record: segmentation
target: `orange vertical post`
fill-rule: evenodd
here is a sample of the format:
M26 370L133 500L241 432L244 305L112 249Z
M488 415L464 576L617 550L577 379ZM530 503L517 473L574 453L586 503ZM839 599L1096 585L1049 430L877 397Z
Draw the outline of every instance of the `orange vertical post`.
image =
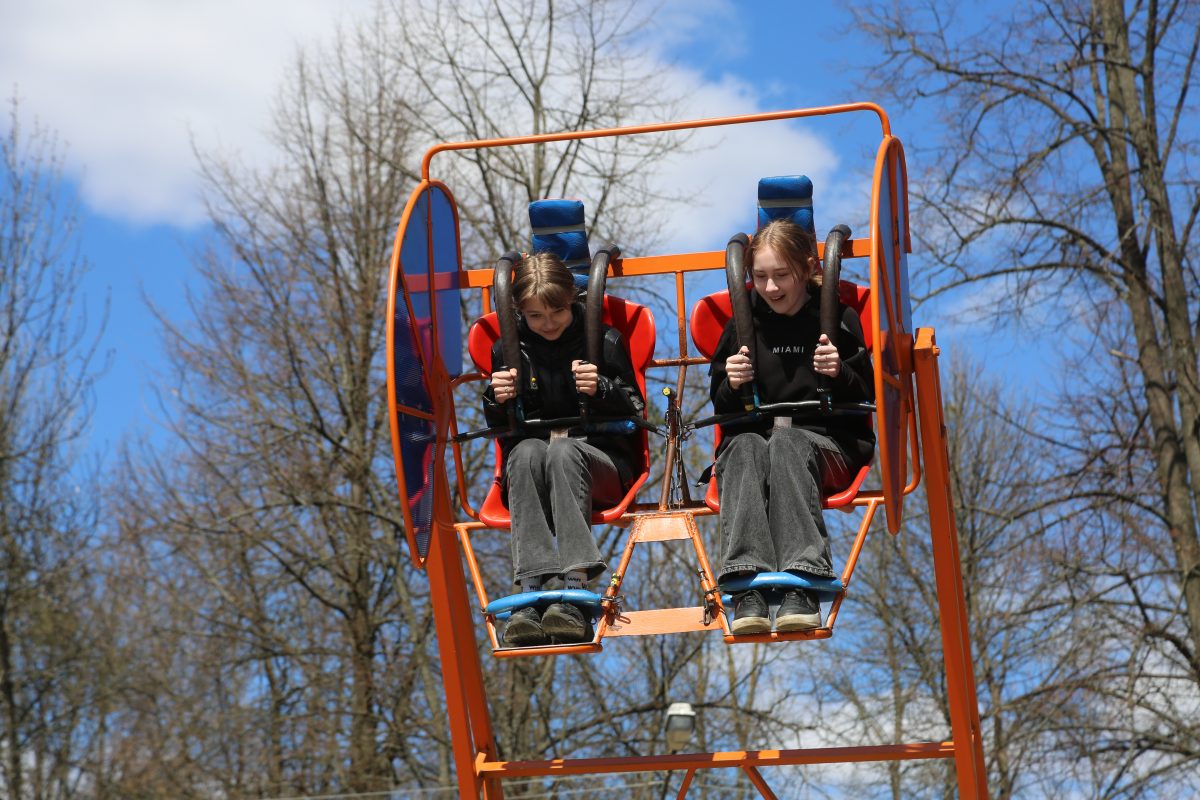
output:
M426 562L452 740L452 749L460 798L479 798L483 800L504 800L499 777L482 778L477 768L478 758L495 759L498 753L488 711L481 666L475 637L473 609L470 605L454 522L445 463L444 436L437 449L434 470L433 528ZM436 365L430 374L431 394L442 402L434 404L441 412L438 422L438 431L447 431L450 396L449 377Z
M435 526L431 539L426 564L437 637L451 737L453 758L460 797L480 798L483 784L476 776L474 763L476 755L469 706L460 659L459 637L453 634L454 618L450 594L447 590L448 574L451 570L451 561L458 558L457 547L453 547L453 532L448 537L441 526Z
M986 800L988 795L979 716L955 518L950 486L949 461L937 359L939 353L932 328L919 328L913 353L920 431L925 463L926 485L934 565L954 747L954 757L960 794L962 800Z

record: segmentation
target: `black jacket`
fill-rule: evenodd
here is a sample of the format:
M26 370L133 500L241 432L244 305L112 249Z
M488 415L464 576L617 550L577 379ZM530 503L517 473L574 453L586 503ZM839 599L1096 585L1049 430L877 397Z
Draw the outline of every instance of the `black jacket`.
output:
M750 295L756 342L754 369L760 404L816 400L819 376L812 368L813 355L820 336L820 298L814 294L793 316L776 314L755 292ZM839 303L840 330L837 345L843 364L832 385L835 402L871 401L874 397L873 371L857 312ZM870 462L875 448L875 436L867 417L825 415L815 412L792 418L795 425L828 436L838 443L852 467L856 469ZM725 361L737 351L735 326L732 320L727 325L712 357L710 392L716 414L743 411L739 392L731 387L726 376ZM752 422L722 425L725 444L732 435L750 431L769 437L772 426L770 418Z
M530 330L522 318L518 324L518 334L521 345L522 363L517 369L525 418L548 419L579 416L579 400L571 367L572 361L586 359L583 304L575 303L572 307L572 322L555 341L548 341ZM620 331L605 324L597 393L589 399L591 413L596 416L622 417L642 416L645 403ZM626 489L632 483L635 467L641 463L641 436L636 433L611 435L591 434L585 440L612 457ZM491 386L483 393L483 410L489 426L508 425L507 404L496 404ZM504 460L512 446L523 439L532 437L548 439L549 430L532 430L524 436L501 438L501 447ZM492 369L514 366L504 364L501 342L497 341L492 350Z

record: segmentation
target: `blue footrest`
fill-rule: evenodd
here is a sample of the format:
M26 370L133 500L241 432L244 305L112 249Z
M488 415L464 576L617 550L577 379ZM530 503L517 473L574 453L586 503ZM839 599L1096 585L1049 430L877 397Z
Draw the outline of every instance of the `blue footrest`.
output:
M513 612L529 606L543 608L557 602L564 602L578 607L594 619L600 617L602 596L588 590L576 589L561 589L525 592L496 599L489 603L484 610L486 614L493 615L498 619L506 619Z
M830 602L845 589L839 578L826 578L814 576L805 576L784 572L763 572L751 576L729 579L721 582L720 587L723 593L722 601L728 607L732 600L731 593L754 589L761 591L768 596L768 602L776 602L779 594L788 589L807 589L813 591L822 602Z

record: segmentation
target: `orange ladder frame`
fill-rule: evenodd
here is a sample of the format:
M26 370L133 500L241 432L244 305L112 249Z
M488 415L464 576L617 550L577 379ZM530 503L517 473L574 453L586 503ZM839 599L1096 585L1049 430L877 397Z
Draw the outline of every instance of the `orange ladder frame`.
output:
M698 769L740 768L764 798L776 797L758 770L764 766L941 758L954 759L960 796L966 800L987 799L988 792L955 521L949 486L949 468L934 331L927 327L889 339L902 378L888 374L879 366L882 356L880 321L886 312L894 335L897 319L895 275L880 277L872 256L872 286L877 398L889 387L902 401L886 432L880 413L880 464L885 490L860 493L853 504L866 510L841 580L848 585L875 511L883 504L891 533L899 531L902 496L916 489L921 477L920 454L924 454L931 537L953 738L945 741L851 747L732 751L597 758L500 761L486 700L473 613L489 602L469 535L483 523L454 520L444 449L455 431L453 388L481 377L477 372L450 379L437 353L437 335L426 345L423 361L433 413L397 404L392 359L388 358L389 410L400 491L412 558L428 572L460 797L503 798L502 778L675 770L686 771L677 797L684 798ZM694 518L713 513L701 503L666 504L672 468L668 462L659 504L634 504L617 524L633 526L605 600L596 643L513 649L500 648L492 619L486 623L495 656L517 657L597 651L604 637L721 629L726 643L829 638L845 592L836 598L824 628L796 633L732 636ZM879 186L881 168L903 171L903 153L882 109L868 102L837 106L621 128L442 144L429 149L422 162L422 179L402 217L392 258L388 313L388 354L392 354L394 303L409 302L399 263L402 238L420 194L432 186L445 187L429 177L430 162L438 152L668 131L862 111L876 113L884 133L874 182ZM689 539L696 550L705 607L621 612L616 595L637 543ZM438 433L433 465L432 527L426 556L417 554L401 464L398 412L431 421ZM686 272L724 268L724 251L622 259L609 267L612 277L675 274L680 357L652 361L650 367L679 367L677 392L681 397L687 366L707 363L707 359L688 357L683 277ZM458 287L482 289L486 309L492 270L462 270L459 259ZM466 500L460 447L452 442L460 504L470 518L478 515ZM873 238L846 241L842 258L869 256L879 245ZM473 608L467 594L466 559L481 606ZM903 237L894 229L892 249L908 248L906 224ZM908 432L913 475L908 476L903 460ZM430 285L436 285L430 253ZM669 446L667 462L678 456Z

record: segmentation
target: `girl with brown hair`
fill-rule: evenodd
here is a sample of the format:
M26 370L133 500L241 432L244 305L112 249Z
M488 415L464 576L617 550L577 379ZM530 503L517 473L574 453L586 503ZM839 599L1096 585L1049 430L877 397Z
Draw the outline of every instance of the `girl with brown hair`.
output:
M719 583L764 572L791 572L804 577L833 578L831 555L822 512L822 493L843 490L860 467L871 461L875 437L866 417L813 414L773 420L763 419L726 424L715 468L721 494L722 565L717 576ZM873 374L857 312L845 306L838 307L839 331L837 347L820 330L820 278L815 237L790 220L774 220L757 231L746 252L746 264L754 284L751 296L756 362L752 363L748 347L739 348L733 321L726 327L712 358L710 393L716 414L742 411L739 387L754 380L762 404L814 401L823 378L831 384L834 401L867 401L873 399ZM775 618L775 630L788 632L821 626L818 597L804 588L787 590ZM765 633L771 629L768 606L761 592L753 589L733 594L735 634Z

